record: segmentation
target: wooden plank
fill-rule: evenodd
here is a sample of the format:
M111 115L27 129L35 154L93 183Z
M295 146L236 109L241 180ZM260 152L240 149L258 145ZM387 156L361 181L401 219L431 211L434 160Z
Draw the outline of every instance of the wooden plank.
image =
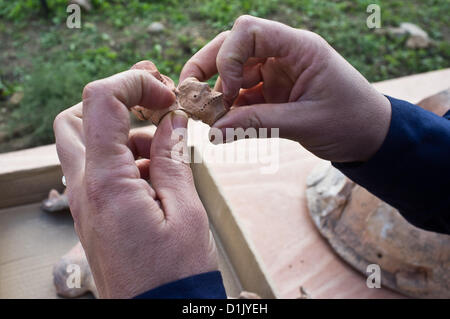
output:
M211 156L204 164L208 170L208 174L231 209L234 218L239 221L242 232L246 234L246 240L260 258L260 269L265 269L268 277L281 298L299 298L301 286L314 298L397 298L401 295L386 289L369 289L366 284L366 277L356 271L336 255L326 240L322 238L313 224L308 213L305 194L306 178L312 169L322 161L292 141L280 140L279 170L273 174L264 174L261 169L265 164L261 161L254 163L243 162L238 164L216 161ZM247 141L241 141L220 147L222 152L229 153L236 143L242 148L249 149L267 141L262 140L250 146ZM235 234L227 233L220 237L233 241ZM201 178L204 187L210 189L212 182L204 183L205 178ZM220 205L216 205L218 214L225 210ZM216 148L215 156L223 158ZM222 225L225 230L228 225ZM248 269L254 268L249 264Z
M61 180L62 174L57 154L55 145L48 145L19 151L1 154L0 159L0 208L39 202L46 198L51 187L62 191L63 186Z
M372 84L376 89L382 93L399 99L403 99L412 103L417 103L424 98L433 95L446 89L450 88L450 68L439 70L398 78L375 83Z
M11 152L0 154L0 175L3 175L16 172L30 171L46 167L57 166L59 165L59 161L56 150L55 144L42 146Z
M204 205L213 228L218 235L220 242L219 244L225 252L244 290L256 293L264 298L276 298L278 295L267 274L254 246L248 237L236 215L222 195L223 192L211 176L208 167L202 163L195 163L190 166L192 166L196 187L199 195ZM201 154L196 154L197 158L200 158Z
M61 181L62 175L61 169L59 165L53 165L55 166L50 166L15 172L0 175L0 208L3 208L32 203L39 202L46 198L50 189L54 188L62 191L63 186Z
M41 211L38 204L19 206L0 210L0 298L57 298L56 292L53 285L52 268L62 255L75 245L78 240L73 227L73 222L69 212L47 213Z
M54 264L78 242L78 238L74 230L73 221L68 211L64 212L47 213L40 210L39 203L0 209L0 298L40 298L49 299L58 298L53 283L52 270ZM232 267L233 263L226 254L220 239L215 236L218 251L219 270L220 268L228 296L238 297L242 290L242 286ZM93 298L89 293L82 298Z

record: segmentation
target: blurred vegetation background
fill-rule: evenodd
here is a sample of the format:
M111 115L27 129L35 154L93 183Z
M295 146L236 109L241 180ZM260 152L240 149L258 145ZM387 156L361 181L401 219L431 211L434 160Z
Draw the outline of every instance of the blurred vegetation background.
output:
M219 32L230 28L237 17L245 13L279 21L295 27L308 29L321 35L371 82L438 69L450 67L450 39L449 24L450 0L388 0L384 1L366 0L341 1L291 0L148 0L91 0L92 10L82 12L82 29L67 29L67 0L48 0L48 13L43 8L40 0L0 0L0 152L2 152L54 142L52 127L54 117L62 110L80 101L83 87L89 82L127 69L139 60L148 59L154 61L158 68L176 81L185 61ZM380 4L382 27L397 26L402 22L412 22L425 30L434 41L433 45L425 49L409 49L405 47L406 36L393 36L368 29L366 25L367 14L366 9L370 3ZM165 27L161 30L149 31L149 24L159 22Z

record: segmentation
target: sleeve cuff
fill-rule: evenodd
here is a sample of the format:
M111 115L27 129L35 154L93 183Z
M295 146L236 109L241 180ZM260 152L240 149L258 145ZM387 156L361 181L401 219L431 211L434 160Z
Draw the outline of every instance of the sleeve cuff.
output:
M447 192L450 188L449 170L450 146L450 123L446 117L440 117L413 104L387 96L391 103L392 111L391 121L388 133L382 145L373 157L366 162L338 163L331 164L355 182L397 209L409 222L418 227L437 232L450 233L450 216L448 212L450 205L450 198Z
M222 275L219 271L205 273L196 275L182 279L169 283L163 285L148 291L133 298L134 299L226 299L227 297L223 283Z

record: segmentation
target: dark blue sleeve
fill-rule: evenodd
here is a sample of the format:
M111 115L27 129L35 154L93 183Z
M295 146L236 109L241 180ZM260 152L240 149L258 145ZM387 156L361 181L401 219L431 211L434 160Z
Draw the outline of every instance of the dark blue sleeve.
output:
M226 299L227 297L223 283L222 277L220 271L214 271L193 276L182 279L160 286L135 297L134 299Z
M392 107L392 114L390 126L387 136L381 147L371 159L364 163L333 163L333 165L354 181L381 199L398 209L405 219L417 227L436 232L450 234L450 120L445 117L440 117L417 106L404 101L388 97Z

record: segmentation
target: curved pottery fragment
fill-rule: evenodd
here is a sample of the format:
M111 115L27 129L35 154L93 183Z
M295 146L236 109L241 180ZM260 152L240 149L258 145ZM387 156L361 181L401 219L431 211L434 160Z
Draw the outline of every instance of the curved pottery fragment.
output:
M307 198L310 215L321 234L325 237L339 256L362 273L368 276L366 272L368 264L378 264L381 269L381 284L408 296L423 298L450 298L450 236L427 231L417 228L410 224L400 215L398 211L350 180L339 171L328 163L317 166L307 179Z

